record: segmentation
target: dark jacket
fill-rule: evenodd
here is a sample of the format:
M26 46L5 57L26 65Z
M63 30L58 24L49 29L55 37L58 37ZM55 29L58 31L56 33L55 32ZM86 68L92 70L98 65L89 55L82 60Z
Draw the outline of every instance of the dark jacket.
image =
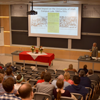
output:
M89 92L85 87L81 85L75 86L76 85L72 85L65 88L65 90L67 90L71 92L72 93L78 93L82 95L83 95L84 100L85 100L85 97L88 92Z

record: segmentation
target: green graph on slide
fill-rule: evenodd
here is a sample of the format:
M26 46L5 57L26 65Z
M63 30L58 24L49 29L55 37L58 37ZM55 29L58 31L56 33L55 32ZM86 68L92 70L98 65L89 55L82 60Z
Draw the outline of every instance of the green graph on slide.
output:
M48 13L48 32L57 33L59 33L59 13Z

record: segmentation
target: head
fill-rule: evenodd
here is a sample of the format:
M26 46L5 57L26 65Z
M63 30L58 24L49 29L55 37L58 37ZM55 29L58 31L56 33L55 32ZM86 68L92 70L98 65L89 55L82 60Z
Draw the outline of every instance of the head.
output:
M80 82L80 77L76 75L73 77L74 84L78 85Z
M0 73L3 74L4 74L4 70L2 69L0 69Z
M46 72L44 76L44 78L45 82L49 82L51 79L51 74L48 72Z
M84 64L83 69L87 69L87 65L85 65Z
M93 44L93 47L96 47L97 45L97 43L95 41Z
M40 76L41 76L41 79L44 79L45 72L42 72Z
M73 65L71 63L69 66L69 69L73 69Z
M88 72L89 76L90 75L94 73L92 69L89 69Z
M6 66L8 68L12 67L11 66L11 63L7 63Z
M20 74L19 74L16 79L17 84L18 83L21 83L23 80L23 76Z
M24 84L21 86L20 87L18 90L18 92L21 98L24 99L32 100L33 96L33 91L31 85L29 83L25 83L27 84Z
M57 93L57 100L60 100L61 94L61 90L59 89L62 89L64 85L64 81L62 79L58 79L56 83L57 87L59 90Z
M13 93L14 87L14 83L15 83L13 79L9 77L8 79L7 77L7 79L3 81L3 86L4 90L8 93Z
M85 75L85 71L84 70L80 70L79 75L81 76L79 77L84 77Z
M0 73L0 83L4 82L3 81L3 76L4 78L3 74Z
M8 76L11 75L12 75L12 69L11 68L7 68L6 73Z
M64 76L63 75L59 75L58 77L59 78L57 79L64 80Z
M64 78L67 82L70 78L70 76L69 72L65 72L64 74Z

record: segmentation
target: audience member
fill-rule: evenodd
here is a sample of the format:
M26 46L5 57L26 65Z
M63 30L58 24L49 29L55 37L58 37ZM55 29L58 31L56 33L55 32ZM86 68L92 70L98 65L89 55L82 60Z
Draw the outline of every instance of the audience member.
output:
M4 75L4 80L5 80L9 77L13 78L16 83L16 80L12 72L12 69L11 68L7 68L6 73L5 77Z
M24 84L21 86L20 87L18 90L19 94L22 99L23 100L32 100L34 96L33 92L32 87L29 83L25 83L27 84Z
M37 81L37 83L41 83L44 82L44 78L45 72L42 72L40 76L41 76L41 79Z
M46 72L44 76L44 82L40 83L37 84L37 90L35 91L39 92L46 93L50 95L52 95L54 87L54 85L50 84L51 78L51 74L48 72Z
M70 75L69 72L65 72L64 75L64 81L65 81L71 84L71 85L75 83L70 79Z
M12 66L11 63L9 63L5 65L7 66L4 67L4 72L5 70L6 72L7 68L11 68L14 73L17 69L17 68Z
M69 83L65 81L64 80L64 76L63 75L59 75L58 78L59 79L64 81L64 86L63 85L63 89L66 89L64 88L70 85ZM52 83L55 87L56 89L57 87L57 85L56 84L57 80L56 79L52 81Z
M0 96L0 100L21 100L21 99L17 97L13 94L14 88L14 80L10 77L8 78L7 79L3 81L3 87L6 92L7 93L3 93L5 94Z
M82 95L83 95L84 100L85 100L85 97L88 92L88 91L84 86L80 85L80 77L75 75L73 78L74 84L65 88L65 90L67 90L71 92L72 93L78 93Z
M14 84L15 91L16 90L18 90L21 85L21 84L23 81L23 76L20 74L19 74L16 79L16 84Z
M68 69L64 70L67 71L72 71L77 72L76 69L73 69L73 65L71 64L70 64Z
M0 73L4 75L5 73L3 69L0 69Z
M79 74L80 78L80 85L87 87L91 87L91 82L89 78L85 75L85 71L84 70L80 70Z
M57 87L58 88L53 90L53 94L56 99L56 100L60 100L61 95L62 96L71 97L71 95L69 91L68 90L64 90L63 88L64 84L64 81L62 79L58 79L56 83Z
M2 85L3 81L3 76L4 78L3 74L0 73L0 95L3 95L5 92L5 90L4 90Z
M86 75L88 71L87 66L88 65L84 65L83 68L84 69L79 69L78 73L81 71L79 70L84 70Z
M94 80L98 82L99 83L100 82L100 78L96 73L95 75L92 69L91 68L88 72L88 76L90 80Z

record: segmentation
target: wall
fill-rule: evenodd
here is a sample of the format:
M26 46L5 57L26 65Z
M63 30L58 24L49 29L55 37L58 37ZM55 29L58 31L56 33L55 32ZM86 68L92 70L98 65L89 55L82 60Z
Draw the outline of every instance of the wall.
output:
M11 28L10 23L10 16L9 9L10 11L9 6L10 5L0 5L1 11L0 17L1 21L1 27L4 27L4 46L0 46L0 54L4 54L2 53L6 54L10 54L15 51L18 50L23 50L30 51L30 47L26 46L19 46L13 45L15 46L10 45L10 39L11 41L10 34L11 34L10 31L10 26ZM60 59L66 59L77 60L79 56L82 56L80 55L84 56L86 54L90 55L90 52L87 50L75 50L73 49L69 50L71 49L67 49L59 48L61 49L57 48L46 48L45 47L44 52L53 53L55 54L55 58ZM68 40L69 42L70 44L70 39ZM100 52L99 55L100 57Z

